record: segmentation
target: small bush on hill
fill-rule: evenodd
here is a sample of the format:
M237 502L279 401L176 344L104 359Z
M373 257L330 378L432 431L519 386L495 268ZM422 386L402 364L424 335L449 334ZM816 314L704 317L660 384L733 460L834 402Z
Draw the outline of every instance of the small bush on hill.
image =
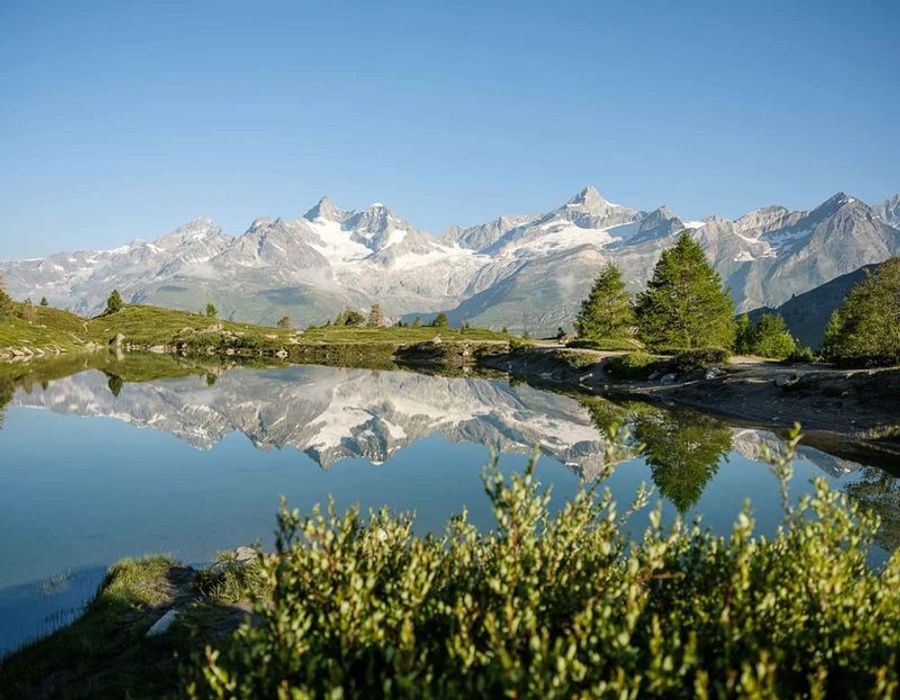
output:
M798 346L786 357L782 361L786 364L803 364L815 362L817 358L811 348L807 346L800 347Z

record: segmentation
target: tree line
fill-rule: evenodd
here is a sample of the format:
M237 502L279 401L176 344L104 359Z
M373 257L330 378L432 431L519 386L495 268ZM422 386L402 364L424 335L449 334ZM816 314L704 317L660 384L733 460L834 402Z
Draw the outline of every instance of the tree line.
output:
M719 348L739 353L779 359L810 361L814 358L812 350L799 346L780 314L765 312L754 324L746 313L736 319L731 294L705 256L702 247L684 231L673 247L662 252L645 290L634 296L627 291L619 267L608 264L596 279L575 320L575 328L580 338L594 341L597 347L615 347L618 341L638 340L650 349L659 352L673 352L704 348ZM823 359L844 364L885 365L900 363L900 257L894 257L882 264L852 290L831 317L822 349Z

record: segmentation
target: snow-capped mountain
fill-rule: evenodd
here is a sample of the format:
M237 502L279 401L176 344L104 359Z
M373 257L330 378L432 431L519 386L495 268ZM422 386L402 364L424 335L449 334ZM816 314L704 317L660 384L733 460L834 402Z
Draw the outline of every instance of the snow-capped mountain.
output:
M900 194L873 208L841 192L810 211L793 211L781 206L764 207L732 220L714 216L698 221L685 220L665 206L647 212L610 202L588 186L563 205L545 214L504 216L469 228L453 227L439 237L418 229L378 202L361 211L342 210L325 197L297 220L259 218L240 236L228 236L209 219L199 219L154 241L137 241L113 250L60 253L43 259L0 263L11 293L19 298L47 296L51 303L88 315L100 311L111 289L117 288L127 300L197 310L212 300L227 317L270 324L286 313L298 324L323 322L347 306L364 308L377 300L391 317L447 311L453 321L546 332L569 324L597 272L608 262L619 264L632 291L643 287L659 255L684 230L692 231L733 293L739 311L778 304L841 275L900 253Z

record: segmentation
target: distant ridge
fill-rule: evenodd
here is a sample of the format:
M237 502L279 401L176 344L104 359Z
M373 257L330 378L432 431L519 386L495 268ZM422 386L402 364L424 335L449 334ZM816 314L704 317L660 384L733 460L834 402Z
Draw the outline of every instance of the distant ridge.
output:
M664 205L647 212L609 201L590 185L544 214L505 215L469 228L453 227L438 237L419 229L379 202L359 211L342 209L325 196L298 219L259 217L239 236L226 235L211 219L199 218L153 241L139 240L112 250L56 253L43 259L0 263L11 295L47 299L53 304L88 316L101 310L111 289L117 288L127 301L194 311L213 301L225 318L270 325L286 314L298 325L324 322L348 306L363 309L378 301L391 319L446 311L452 322L545 333L570 325L597 272L610 262L618 264L631 291L641 290L661 252L686 229L697 239L734 297L738 311L765 306L773 308L835 279L900 253L900 194L874 207L841 191L810 211L793 211L781 206L766 206L732 220L713 215L699 221L686 220Z
M799 294L775 309L764 307L753 310L748 315L752 321L756 321L764 312L777 313L782 315L790 331L801 344L816 349L820 347L824 339L825 329L834 310L839 307L850 290L870 273L878 268L877 264L865 266L835 279L807 292Z

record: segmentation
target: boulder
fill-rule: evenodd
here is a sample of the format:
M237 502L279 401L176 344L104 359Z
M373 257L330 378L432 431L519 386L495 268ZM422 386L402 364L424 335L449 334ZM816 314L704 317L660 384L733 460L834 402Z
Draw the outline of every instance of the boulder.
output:
M718 378L725 375L725 371L717 365L713 364L708 367L706 371L704 376L707 381Z
M791 386L797 383L799 376L795 373L788 374L779 374L774 380L775 387L782 388Z
M677 377L674 373L670 373L662 376L659 380L661 384L670 384L675 382Z

